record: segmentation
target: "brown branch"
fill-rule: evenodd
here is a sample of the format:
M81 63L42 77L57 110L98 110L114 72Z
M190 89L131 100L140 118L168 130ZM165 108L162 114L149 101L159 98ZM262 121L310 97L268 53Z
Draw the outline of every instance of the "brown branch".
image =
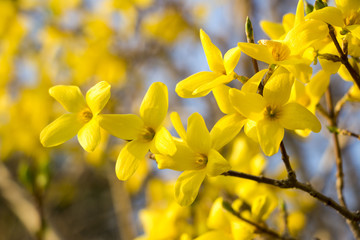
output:
M247 219L241 216L241 214L235 211L232 207L230 203L228 202L223 201L223 207L232 214L241 220L256 228L256 229L258 232L266 234L276 239L289 240L294 240L294 238L282 236L278 233L275 231L257 223Z
M334 148L336 166L337 170L336 175L336 187L338 198L340 203L343 207L347 208L344 196L343 194L344 182L343 178L344 178L342 159L341 153L341 149L339 141L338 134L335 130L332 134L333 139L335 147ZM329 110L329 115L330 119L329 122L331 126L329 127L337 129L337 121L332 100L331 92L330 91L330 87L326 90L326 95L325 95ZM360 239L360 229L359 224L355 222L352 220L348 220L346 221L350 228L353 234L356 239Z
M296 180L296 176L295 172L292 168L291 166L289 157L286 151L285 146L283 142L284 141L281 141L280 146L280 150L282 155L282 159L286 168L288 174L288 178L291 182L292 181Z
M326 205L334 209L345 218L355 222L360 222L360 212L353 213L333 200L333 199L328 197L314 189L309 183L302 183L297 180L288 180L290 179L282 180L278 180L262 176L257 176L240 172L230 170L230 171L225 172L221 175L236 177L251 180L260 183L266 184L285 189L290 189L292 188L301 190L307 193L313 197L317 199Z
M336 175L336 184L337 194L340 202L342 206L346 207L346 203L343 194L344 183L343 178L344 178L341 151L338 135L335 131L332 135L335 147L335 149L334 147L336 166L337 170ZM326 98L329 110L329 115L330 119L329 122L331 126L337 128L337 124L336 120L335 115L330 88L328 88L326 92Z
M330 36L335 45L336 48L340 56L341 62L346 68L352 77L354 81L360 90L360 77L358 73L356 71L351 65L348 60L348 57L346 53L344 53L344 52L336 38L335 34L335 30L333 26L329 25L328 24L329 32ZM345 50L346 52L346 47Z

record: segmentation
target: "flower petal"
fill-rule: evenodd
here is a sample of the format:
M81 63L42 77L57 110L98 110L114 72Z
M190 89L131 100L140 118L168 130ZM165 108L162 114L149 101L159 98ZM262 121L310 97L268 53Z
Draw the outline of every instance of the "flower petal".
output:
M261 21L260 24L261 27L264 32L273 40L278 40L282 37L281 36L285 34L285 31L283 25L280 23L275 23L268 21Z
M230 89L229 93L230 101L235 109L241 114L247 118L256 121L262 117L263 115L263 111L266 105L264 98L260 95L256 93L249 93L241 91L237 89Z
M119 180L120 180L124 181L129 179L134 173L138 167L140 162L140 161L144 159L146 154L148 151L151 143L149 142L144 142L137 140L133 140L125 145L118 156L115 168L116 174Z
M101 81L91 88L88 91L86 95L86 101L91 110L93 114L93 115L97 115L104 107L108 101L111 95L110 90L111 86L105 81Z
M299 0L297 6L295 18L294 26L296 26L303 23L305 21L304 16L304 2L303 0Z
M186 141L186 132L184 127L181 121L181 119L178 113L176 112L172 112L170 115L171 121L174 127L180 138Z
M276 106L280 106L286 103L289 99L292 85L294 80L290 75L290 73L286 70L282 68L278 68L280 69L276 70L266 84L264 88L263 94L264 98L268 104Z
M256 122L248 119L245 124L244 127L244 131L247 136L251 139L256 142L259 142L257 132L257 127L256 129L257 124Z
M200 30L200 37L202 44L207 60L210 70L214 72L221 73L225 73L225 70L221 52L211 41L210 37L201 29Z
M161 127L159 131L157 132L156 133L154 139L155 147L157 151L163 154L170 155L170 156L175 154L176 150L176 146L170 133L165 127Z
M218 150L224 146L228 143L239 133L243 126L246 120L243 116L237 113L232 114L224 116L215 124L210 133L210 134L212 141L212 148Z
M220 175L221 174L231 169L231 167L228 162L219 152L214 149L211 149L208 155L208 162L206 167L207 175L211 177Z
M331 25L339 27L343 27L344 26L343 15L342 11L335 7L330 6L319 9L310 13L306 16L306 19L314 19L322 21Z
M100 132L100 128L99 123L97 118L96 117L92 119L81 128L78 133L78 140L80 144L86 151L90 152L94 151L98 144L99 144L101 137Z
M126 140L132 140L136 138L139 134L142 129L144 124L141 118L136 115L132 114L100 114L102 115L98 115L100 126L112 135L118 138Z
M235 112L235 110L231 104L230 101L229 97L229 93L230 87L224 84L220 84L220 85L213 89L213 94L217 103L219 108L223 113L228 114Z
M316 42L322 40L326 38L329 32L327 24L321 21L317 20L309 20L299 25L294 27L291 31L289 31L284 40L284 42L291 50L291 55L302 55L305 49L306 49Z
M276 121L265 119L261 120L257 123L257 130L259 142L262 149L265 155L269 156L273 155L278 152L279 147L282 140L284 136L284 128Z
M350 30L352 35L359 39L360 39L360 26L358 23L357 25L353 25L347 26L347 29Z
M200 92L199 89L196 95L194 92L195 90L208 83L223 75L221 73L207 72L200 72L195 74L194 74L183 80L179 82L176 86L175 90L178 95L183 98L192 98L205 96L209 93L211 89L209 89L206 91Z
M292 130L299 129L310 129L315 132L319 132L321 129L321 125L319 121L314 114L312 114L309 110L297 103L289 103L282 107L281 114L279 120L280 123L284 128Z
M239 47L238 46L233 48L232 48L225 53L224 58L224 65L226 70L226 74L228 75L232 73L238 63L239 59L240 59L241 51Z
M140 115L144 122L146 126L153 128L155 130L161 125L165 118L168 110L168 92L167 87L164 83L158 82L154 82L149 88L143 99L140 109Z
M193 94L197 95L195 94L207 93L216 87L222 84L224 84L230 82L234 79L233 76L234 75L222 75L218 77L198 87L198 88L194 90Z
M199 189L206 175L206 169L202 169L204 170L192 170L184 171L179 177L175 184L175 197L177 202L182 206L187 206L193 203L197 196L199 191Z
M251 57L260 61L270 64L274 63L275 61L272 55L269 50L266 46L252 43L245 43L239 42L238 45L240 48L242 52Z
M83 125L83 124L78 121L77 118L77 114L64 114L48 125L41 131L40 136L40 140L43 146L46 147L51 147L59 145L70 139L76 135L79 130Z
M162 154L155 154L155 158L159 169L170 169L178 171L193 170L199 170L199 167L204 167L199 165L196 161L198 156L192 151L184 141L180 140L174 140L174 141L176 145L176 153L172 156L170 156Z
M255 74L242 86L241 90L245 92L256 93L258 89L258 87L263 77L268 70L269 69L263 69Z
M210 149L211 145L211 139L210 134L207 128L204 120L200 114L196 112L191 115L188 119L187 135L186 140L190 148L194 151L198 153L207 154Z
M81 92L78 86L72 86L56 85L58 86L51 87L49 90L49 94L57 100L67 111L72 112L78 112L85 108L86 108L86 103L84 97Z

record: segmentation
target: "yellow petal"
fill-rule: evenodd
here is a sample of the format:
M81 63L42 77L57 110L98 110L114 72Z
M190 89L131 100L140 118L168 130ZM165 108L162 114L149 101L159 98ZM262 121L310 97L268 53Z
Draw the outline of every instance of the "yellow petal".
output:
M284 42L291 50L291 55L302 55L305 49L306 49L316 42L322 40L326 38L329 32L327 24L321 21L317 20L309 20L295 27L290 31L289 31L284 40Z
M281 66L289 71L289 72L293 74L295 78L305 83L309 82L310 78L312 74L312 68L310 67L310 63L295 63L291 60L286 60L281 63Z
M210 70L214 72L221 73L225 73L225 70L221 52L211 41L210 37L201 29L200 32L200 37L202 44L207 60Z
M256 122L248 119L245 124L244 127L244 131L247 136L254 141L257 142L259 141L258 138L256 124L257 126Z
M263 77L268 70L267 69L263 69L255 74L242 86L241 90L245 92L254 93L256 93L258 89L258 87Z
M57 100L67 111L72 112L78 112L85 108L86 108L86 103L84 97L81 92L78 86L70 86L58 85L49 89L49 94Z
M199 170L200 166L196 162L198 156L192 151L184 141L178 140L174 140L174 141L176 145L176 151L174 155L170 156L162 154L155 154L156 161L159 169L170 169L178 171L193 170Z
M64 114L48 125L41 131L40 136L40 140L43 146L46 147L51 147L59 145L70 139L75 136L83 124L78 121L77 118L77 114Z
M139 134L143 128L144 123L143 122L139 116L132 114L100 114L102 115L98 115L99 122L101 127L107 131L112 135L118 138L120 138L126 140L132 140L136 138Z
M231 168L228 162L219 152L214 149L211 149L208 155L208 162L206 167L207 175L211 177L220 175L222 173L229 171Z
M257 123L257 130L259 142L262 149L265 155L269 156L273 155L278 152L279 147L284 135L284 128L276 121L265 119L261 120Z
M181 121L181 119L178 113L176 112L172 112L170 115L171 121L174 127L180 138L186 141L186 132L184 127Z
M200 86L196 89L194 90L193 94L198 95L196 94L201 94L207 93L218 86L222 84L225 84L233 80L233 75L222 75Z
M92 119L81 128L78 133L78 139L80 144L86 151L90 152L94 151L98 144L99 144L101 137L100 132L100 128L99 123L97 118L96 117Z
M210 134L212 141L212 148L218 150L224 146L228 143L239 133L243 126L245 122L246 121L244 117L237 113L232 114L224 116L218 121L216 123L212 129L210 133Z
M319 9L310 13L306 16L306 19L314 19L322 21L331 25L339 27L343 27L344 26L343 15L340 9L333 7L329 6L321 9Z
M235 109L241 114L247 118L248 118L255 121L259 120L263 115L262 113L266 105L266 103L262 96L256 93L248 93L241 91L237 89L230 89L229 93L230 101Z
M341 62L336 62L322 58L318 58L319 62L324 70L329 73L334 74L336 74L338 71L341 65ZM332 43L328 44L322 48L321 49L319 52L320 54L324 53L335 54L333 55L338 55L338 51L336 49L335 45L331 42Z
M167 87L164 83L158 82L154 82L149 88L143 99L140 109L140 115L146 126L153 128L155 130L161 125L165 118L167 113L168 107L168 92Z
M264 98L268 104L275 106L280 106L286 103L288 100L290 96L291 89L293 82L293 78L290 76L289 72L280 68L280 69L276 70L266 84L264 88L263 93Z
M305 21L304 16L304 4L303 0L299 0L297 6L295 18L295 21L294 26L296 26L304 22Z
M252 43L241 43L242 42L238 43L239 48L240 46L241 51L245 53L247 55L253 58L266 63L271 64L275 61L272 55L269 50L266 46Z
M135 140L126 144L124 148L121 151L118 157L115 168L116 174L119 180L125 181L131 177L139 166L140 161L144 159L146 154L148 151L151 143L149 142L145 142L137 140Z
M192 170L184 171L179 177L175 184L175 197L177 202L182 206L187 206L193 203L197 196L199 191L199 189L206 175L206 169L202 169L204 170Z
M321 125L319 121L314 114L312 114L309 110L297 103L288 103L282 108L279 120L280 123L284 128L292 130L299 129L310 129L315 132L319 132L321 129Z
M322 70L321 70L316 74L314 76L306 87L307 91L310 96L311 100L317 103L318 103L328 87L330 82L330 78L331 74Z
M347 26L347 29L350 30L352 35L359 39L360 39L360 25L350 25L352 26Z
M97 115L104 107L108 101L110 97L110 90L111 86L106 82L105 81L101 81L91 88L88 91L86 95L86 101L91 110L94 115Z
M223 75L221 73L207 72L199 72L181 81L176 85L176 89L175 90L178 95L183 98L192 98L206 96L211 90L212 89L208 89L207 91L200 92L199 89L197 94L194 93L195 90L208 83Z
M283 25L280 23L275 23L267 21L261 21L260 24L261 27L264 32L273 40L278 40L282 37L281 36L285 34L285 31Z
M159 153L170 155L170 156L175 154L176 150L176 146L171 135L168 130L164 127L161 127L159 131L157 132L156 133L154 139L155 147Z
M295 15L292 13L288 13L284 15L282 19L283 26L286 33L291 30L294 26L295 22Z
M240 59L241 51L239 47L234 47L236 48L232 48L225 53L224 58L224 64L226 72L227 75L231 74L235 68L238 63L239 59Z
M188 119L187 135L186 140L190 148L197 153L206 154L209 152L211 145L211 139L210 134L207 128L204 120L200 114L196 112L191 115Z
M230 103L229 94L230 87L224 84L220 84L220 85L213 89L213 94L217 103L219 108L223 113L228 114L235 112L235 110Z
M360 2L356 0L335 0L336 6L343 12L344 16L348 16L349 15L356 10L360 9Z

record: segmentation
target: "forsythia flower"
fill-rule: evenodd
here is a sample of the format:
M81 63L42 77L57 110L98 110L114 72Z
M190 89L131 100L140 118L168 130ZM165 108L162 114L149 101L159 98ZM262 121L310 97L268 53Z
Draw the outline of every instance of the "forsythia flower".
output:
M238 47L232 48L226 52L223 59L221 51L212 43L208 35L202 30L200 30L200 38L202 43L209 67L211 71L201 72L195 74L185 79L178 83L176 87L176 91L179 96L184 98L201 97L206 95L214 88L221 84L228 83L234 79L234 70L240 58L241 51Z
M166 85L160 82L157 82L151 85L144 98L140 107L140 117L133 114L110 114L102 115L100 121L101 127L108 131L112 135L122 139L130 140L121 151L118 157L116 165L116 175L121 180L126 180L131 177L138 167L140 162L145 156L150 149L152 153L157 153L159 151L169 154L174 154L176 150L176 147L169 132L162 125L167 113L168 107L168 93Z
M269 156L274 154L277 152L284 135L284 128L292 130L299 129L310 129L315 132L319 132L321 128L321 125L317 118L308 110L299 104L294 102L288 103L292 82L288 72L283 71L279 72L282 69L278 69L269 80L264 89L263 96L256 93L251 93L242 91L235 89L230 89L230 100L236 110L240 112L244 116L256 122L257 136L261 147L265 154Z
M49 93L53 97L70 113L66 113L44 128L40 134L40 140L44 147L49 147L56 146L65 142L73 137L77 134L79 142L84 149L89 152L93 151L100 142L100 137L99 114L110 98L110 86L107 82L103 81L97 84L87 91L86 100L85 100L78 86L68 86L60 85L50 88Z
M260 40L259 44L249 43L237 43L241 50L241 51L255 59L262 61L269 64L274 64L282 66L290 72L293 73L296 78L304 82L308 82L313 69L310 66L311 61L302 56L305 50L316 42L326 37L328 33L328 28L326 24L317 20L308 20L295 26L293 29L288 32L283 40Z
M175 197L179 204L184 206L192 203L195 199L202 183L206 176L216 176L229 170L230 166L227 161L218 151L218 147L223 147L219 145L214 149L214 145L216 138L222 138L227 139L221 143L224 144L230 141L233 136L229 137L222 133L227 131L217 131L221 128L226 126L218 126L216 131L209 132L202 117L199 113L192 114L188 119L187 133L185 130L177 113L171 113L171 119L174 126L182 140L177 141L177 152L172 155L155 154L159 169L168 168L179 171L184 171L179 177L175 185Z

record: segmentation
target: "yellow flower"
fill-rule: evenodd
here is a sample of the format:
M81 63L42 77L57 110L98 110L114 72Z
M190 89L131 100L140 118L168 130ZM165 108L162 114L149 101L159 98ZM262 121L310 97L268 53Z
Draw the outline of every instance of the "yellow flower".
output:
M234 137L226 135L226 131L220 131L220 129L225 129L227 125L222 125L214 126L214 131L209 132L202 117L199 113L192 114L188 119L187 133L185 130L177 113L171 113L171 119L174 126L182 140L176 141L177 145L177 149L176 153L172 155L156 154L159 169L168 168L179 171L184 171L179 177L175 185L175 197L178 203L183 206L190 205L195 199L202 183L206 176L216 176L229 170L230 166L227 161L217 150L229 141ZM223 139L220 145L216 139Z
M211 42L211 40L208 35L202 30L200 30L200 38L202 43L209 67L211 71L200 72L193 75L185 79L178 83L175 90L179 96L184 98L201 97L207 95L212 89L221 84L231 82L234 78L234 70L240 58L241 50L237 47L233 48L227 51L223 59L221 51Z
M360 1L356 0L335 0L336 7L332 7L330 6L314 11L306 16L306 19L315 19L323 21L334 26L343 28L349 32L354 36L360 40Z
M112 135L125 140L133 140L126 144L119 154L116 164L116 175L121 180L126 180L131 177L138 167L140 162L145 156L149 150L154 153L160 151L171 155L175 153L176 147L170 134L162 124L166 116L168 108L168 93L166 85L160 82L156 82L151 85L144 98L140 107L140 117L133 114L105 114L100 117L100 125Z
M64 114L43 129L40 135L40 140L44 147L49 147L56 146L65 142L73 137L77 134L79 143L86 151L91 152L96 148L100 141L100 137L99 114L110 98L110 86L107 82L103 81L97 84L87 91L86 100L77 86L68 86L60 85L52 87L49 91L50 95L56 99L69 113Z
M287 103L289 98L292 82L288 72L282 71L278 69L269 80L264 89L263 96L255 93L246 92L235 89L230 89L230 100L236 110L247 118L256 122L257 136L261 147L265 154L269 156L274 154L277 152L284 135L284 128L292 130L299 129L310 129L315 132L319 132L321 128L321 125L317 118L308 110L304 107L297 103Z
M312 68L310 66L311 61L303 57L304 51L318 41L320 41L326 37L328 33L328 28L326 24L321 21L315 20L307 20L309 21L302 22L298 24L288 32L283 40L260 40L259 44L249 43L237 43L242 52L253 58L269 64L275 64L283 67L293 74L298 79L304 82L308 82L312 72Z

